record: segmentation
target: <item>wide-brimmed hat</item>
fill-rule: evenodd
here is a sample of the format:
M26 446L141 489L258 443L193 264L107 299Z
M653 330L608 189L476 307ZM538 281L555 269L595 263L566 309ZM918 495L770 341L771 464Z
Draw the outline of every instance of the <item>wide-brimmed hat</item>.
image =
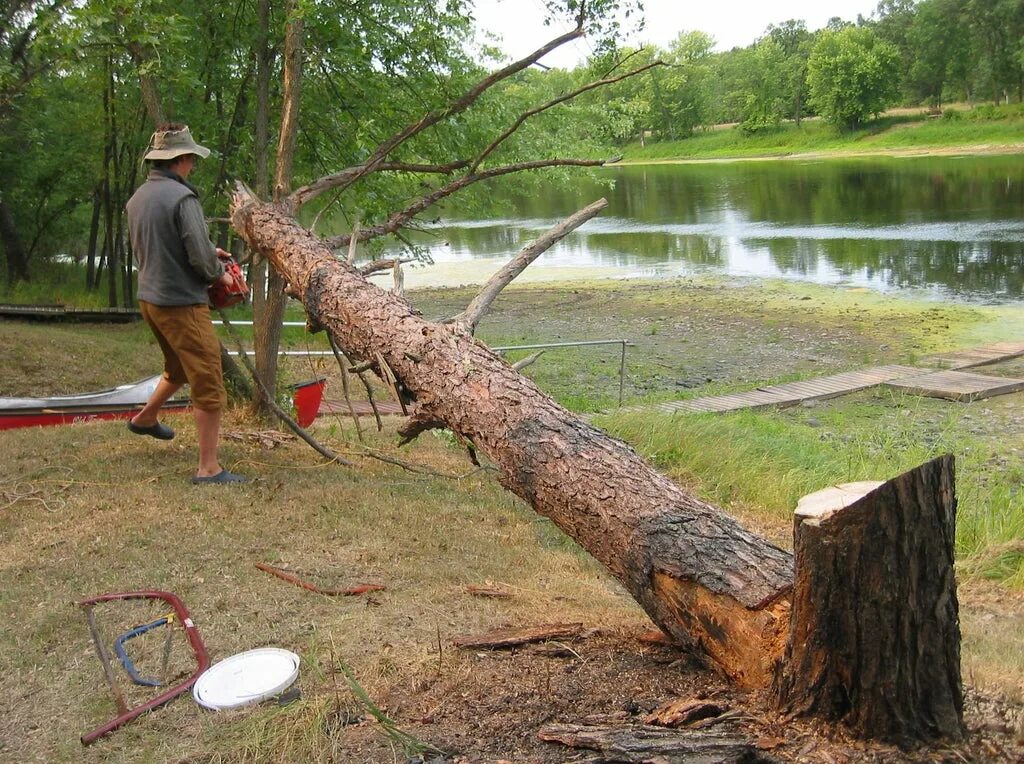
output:
M145 160L167 160L188 154L194 154L202 158L206 158L211 154L210 149L195 143L187 126L176 130L158 131L153 134L147 152L144 157Z

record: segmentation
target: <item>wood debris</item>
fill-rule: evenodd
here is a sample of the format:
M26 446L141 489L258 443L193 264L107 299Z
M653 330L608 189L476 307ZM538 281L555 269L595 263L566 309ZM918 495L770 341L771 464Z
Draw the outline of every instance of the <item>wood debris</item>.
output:
M467 585L464 590L471 595L486 598L494 598L503 599L512 597L511 593L498 587L489 585L483 586Z
M360 584L346 588L324 588L303 580L288 572L265 563L255 563L256 568L309 591L330 596L353 596L375 591L385 590L386 586L379 584Z
M720 717L729 710L727 706L702 699L686 698L671 701L663 704L646 716L644 720L645 724L667 727L680 727L693 725L697 722Z
M718 731L706 732L681 731L649 726L590 726L575 724L553 724L542 728L537 734L541 740L600 752L603 756L602 760L629 763L657 762L661 764L684 764L699 762L722 764L768 762L772 760L759 753L753 743L738 735Z
M235 430L221 433L222 437L237 441L254 443L266 449L272 449L284 443L295 440L295 436L291 434L272 430L247 431Z
M460 648L481 648L498 649L551 640L568 639L580 636L584 630L583 623L563 623L561 624L546 624L532 627L518 628L498 628L482 634L461 636L452 640L453 645Z

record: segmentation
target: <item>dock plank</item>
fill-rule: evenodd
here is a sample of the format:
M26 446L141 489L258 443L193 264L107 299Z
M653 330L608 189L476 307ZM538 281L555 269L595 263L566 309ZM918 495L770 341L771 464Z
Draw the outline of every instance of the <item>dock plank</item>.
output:
M1024 379L991 376L961 371L948 370L918 374L886 382L887 387L922 396L935 397L964 402L973 401L1024 390Z

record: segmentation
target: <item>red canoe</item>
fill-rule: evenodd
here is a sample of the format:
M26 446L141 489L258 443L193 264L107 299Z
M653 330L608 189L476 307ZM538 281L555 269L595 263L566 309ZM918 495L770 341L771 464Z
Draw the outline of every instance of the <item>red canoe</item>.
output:
M124 419L132 417L147 401L161 378L157 375L140 381L97 392L47 398L0 398L0 430L28 427L79 423L95 420ZM297 422L305 428L313 422L317 413L326 380L318 379L292 386ZM163 408L182 411L190 407L189 399L171 400Z

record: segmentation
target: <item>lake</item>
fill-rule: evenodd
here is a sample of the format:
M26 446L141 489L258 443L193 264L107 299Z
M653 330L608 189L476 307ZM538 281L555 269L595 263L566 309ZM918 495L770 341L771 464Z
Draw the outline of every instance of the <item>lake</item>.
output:
M1006 156L710 163L613 167L598 172L597 179L583 178L570 188L540 185L537 193L496 203L501 214L463 220L447 209L444 218L417 239L435 261L432 267L407 271L407 286L480 282L525 244L569 214L604 195L610 202L604 213L548 251L524 275L528 280L615 277L671 277L704 274L745 278L779 278L921 293L939 298L989 302L1016 300L1024 296L1024 156Z

